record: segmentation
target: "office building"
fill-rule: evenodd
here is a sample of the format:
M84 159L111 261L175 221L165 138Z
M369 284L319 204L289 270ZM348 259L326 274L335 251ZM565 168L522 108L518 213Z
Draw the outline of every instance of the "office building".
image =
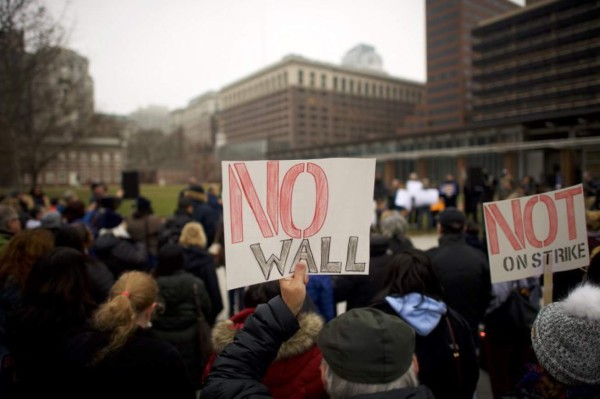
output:
M223 88L219 95L219 132L226 140L222 155L227 158L236 153L245 153L249 156L265 157L264 150L291 150L363 139L388 137L407 133L406 118L414 113L416 105L423 103L424 87L422 83L394 77L381 72L354 69L315 61L297 56L288 56L282 60Z

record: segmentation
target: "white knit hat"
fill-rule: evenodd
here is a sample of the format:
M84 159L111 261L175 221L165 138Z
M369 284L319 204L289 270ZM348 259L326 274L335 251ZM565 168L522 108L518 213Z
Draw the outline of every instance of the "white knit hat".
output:
M539 313L534 323L531 334L533 347L540 365L556 379L566 385L600 384L600 288L590 284L586 284L575 289L565 300L553 303L543 308Z

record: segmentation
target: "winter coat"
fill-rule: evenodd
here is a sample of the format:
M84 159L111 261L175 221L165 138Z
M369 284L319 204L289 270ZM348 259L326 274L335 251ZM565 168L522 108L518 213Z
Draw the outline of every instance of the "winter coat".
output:
M149 254L156 256L158 252L158 236L163 226L163 223L157 215L148 215L138 219L131 217L126 219L127 230L134 242L142 242L146 244Z
M500 399L533 399L548 398L565 399L569 398L586 399L600 399L600 385L583 385L569 386L559 382L553 378L539 364L527 364L525 374L513 391L503 394L498 397Z
M97 259L93 258L89 258L85 263L89 278L91 287L91 295L98 305L99 304L103 303L108 297L109 292L115 280L114 276L108 267L103 263Z
M183 247L185 262L185 270L203 281L212 305L210 313L206 313L205 315L210 325L214 325L217 316L222 311L224 307L215 266L214 257L199 247L192 246L188 247Z
M465 319L456 312L448 308L434 329L425 336L416 333L415 352L419 366L419 382L429 388L437 399L471 399L476 389L479 373L479 367L475 345L470 328ZM452 335L448 326L446 318L451 323L459 354L461 384L458 376L456 360L451 349L453 342ZM373 306L385 312L402 318L387 302L383 301ZM412 326L411 321L402 319Z
M171 344L151 336L149 331L140 327L121 349L114 353L110 354L96 365L92 366L90 364L96 352L106 344L106 337L101 333L94 331L83 333L71 339L67 348L68 373L71 383L65 386L65 389L73 389L72 397L99 399L111 398L116 399L149 398L176 398L195 399L195 392L179 353Z
M274 361L269 366L267 372L262 381L269 389L273 398L290 399L315 398L327 397L320 376L320 364L322 357L322 353L316 345L316 338L323 326L323 319L315 313L301 313L298 317L300 328L291 338L282 344ZM213 344L216 354L222 352L225 347L233 341L236 334L242 328L249 317L255 312L255 308L246 308L228 320L218 323L213 330ZM216 356L211 357L205 371L205 376L207 375Z
M129 239L121 237L117 237L110 233L97 237L94 243L93 250L94 254L110 269L116 280L124 271L135 270L146 270L148 261L147 252L143 243L134 243Z
M65 385L71 383L70 376L66 373L67 363L65 357L66 349L70 338L85 330L88 318L91 314L91 309L84 313L78 314L66 314L53 310L52 300L47 301L43 304L28 304L25 298L22 306L15 313L8 322L8 330L16 366L17 386L20 398L62 397Z
M328 275L313 275L309 280L307 287L307 294L313 302L315 306L327 322L334 318L336 314L336 305L334 300L333 283L332 277Z
M216 358L204 383L201 396L204 399L213 399L272 398L270 390L262 381L271 363L276 357L281 345L295 334L299 330L300 324L279 295L267 303L258 306L252 316L246 319L244 326L236 335L236 339L224 348Z
M180 353L184 361L189 374L195 386L199 387L204 366L200 354L197 319L198 315L195 295L193 286L196 285L197 291L203 314L209 314L211 310L211 302L202 281L189 273L182 270L171 275L156 277L159 288L158 306L153 321L152 335L171 343Z
M214 240L220 218L220 216L207 202L206 194L189 191L184 195L188 198L192 200L193 206L193 219L203 225L206 234L207 242L206 246L209 247Z
M9 348L11 347L7 330L9 321L14 315L22 303L22 299L21 288L14 277L9 277L2 287L0 287L0 355L11 352Z
M431 249L426 252L432 261L434 269L444 290L444 298L447 305L463 316L470 325L474 338L476 338L479 324L482 320L491 298L491 278L487 259L483 253L467 245L463 234L445 234L439 240L439 247Z

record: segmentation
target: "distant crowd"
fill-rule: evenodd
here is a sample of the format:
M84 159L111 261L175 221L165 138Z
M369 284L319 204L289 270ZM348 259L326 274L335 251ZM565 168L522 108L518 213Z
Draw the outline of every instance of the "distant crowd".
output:
M193 179L177 196L173 214L163 219L154 214L151 199L139 196L130 215L119 214L122 192L112 194L101 181L90 186L90 199L84 200L69 192L61 199L49 199L40 187L7 196L0 201L0 398L62 397L227 398L474 398L482 368L489 373L494 398L600 398L600 255L600 215L597 186L590 177L585 183L590 261L589 267L555 274L553 304L541 308L542 283L538 277L492 285L485 241L478 217L481 201L520 197L537 192L532 179L521 179L518 184L506 173L493 185L494 191L459 185L451 174L435 188L413 174L403 183L395 180L389 187L376 176L368 276L307 275L304 265L296 265L293 277L228 291L227 302L222 297L218 268L226 267L221 196ZM536 318L532 326L507 328L514 297L526 302ZM425 251L414 248L409 233L415 229L435 228L439 238L438 246Z

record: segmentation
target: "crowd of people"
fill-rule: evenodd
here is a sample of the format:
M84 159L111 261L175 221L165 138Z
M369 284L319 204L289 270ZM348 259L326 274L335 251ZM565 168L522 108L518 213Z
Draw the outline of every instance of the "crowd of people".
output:
M415 172L410 173L405 180L394 178L388 186L380 174L376 177L374 195L379 213L387 208L400 211L406 218L410 227L419 230L435 229L436 223L436 215L446 207L457 207L460 200L463 209L469 220L481 223L481 205L487 202L517 198L562 188L562 179L559 172L549 181L541 182L530 176L525 176L519 179L506 170L502 171L501 175L497 177L489 173L484 169L478 170L471 176L463 176L460 180L450 172L439 182L435 182L426 177L421 177ZM599 209L600 190L597 183L588 171L582 177L588 198L595 201L589 205L594 209Z
M223 212L219 195L193 181L179 194L173 215L164 219L154 214L150 199L138 196L131 216L119 214L120 192L111 195L103 183L92 184L89 202L70 194L59 200L50 200L38 186L27 195L10 195L0 202L0 398L30 398L43 396L82 397L264 398L475 398L481 368L488 371L494 398L600 398L600 284L600 211L596 210L595 192L587 191L590 267L556 274L554 304L540 308L542 286L539 277L492 285L485 244L477 217L469 211L452 174L434 190L413 174L405 183L389 189L376 177L374 196L376 207L370 239L369 276L308 275L303 264L297 264L292 277L229 291L229 309L225 309L216 268L224 266ZM498 328L497 314L515 289L538 313L531 332L517 334ZM415 249L408 234L412 223L435 225L440 244L426 251ZM493 193L493 200L531 194L522 180L518 191L509 191L508 177L499 183L508 194ZM207 348L201 347L199 315L209 324L212 341ZM416 193L426 190L440 207L424 206ZM339 303L345 303L345 312L338 314Z

